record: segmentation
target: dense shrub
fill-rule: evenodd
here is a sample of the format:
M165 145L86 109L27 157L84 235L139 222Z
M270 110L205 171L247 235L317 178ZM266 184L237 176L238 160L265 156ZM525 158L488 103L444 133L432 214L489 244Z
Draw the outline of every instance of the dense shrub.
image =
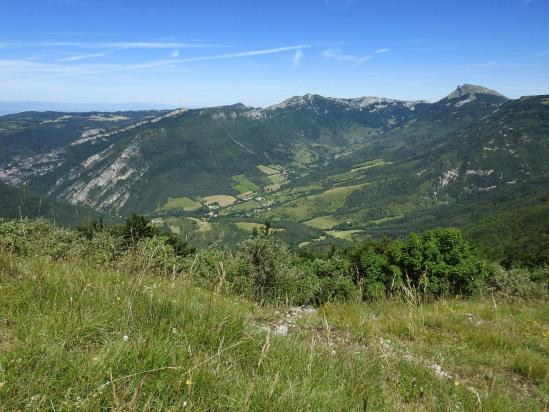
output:
M300 289L301 299L305 304L312 304L316 305L331 301L343 301L351 299L356 295L357 288L353 282L352 275L352 266L350 261L339 256L331 256L322 258L318 257L313 257L309 259L303 259L299 264L302 276Z
M110 230L98 230L89 238L85 235L74 242L71 246L71 257L83 257L92 264L114 264L128 251L124 239L116 235Z
M405 288L412 290L427 298L451 295L470 296L481 291L485 284L485 280L491 273L491 266L474 254L457 229L435 229L420 235L413 233L409 235L406 241L399 240L368 245L351 255L351 259L355 264L357 272L356 281L362 285L364 299L378 299L390 294L399 293Z
M363 291L363 297L366 299L378 299L383 297L387 294L399 291L403 284L403 275L401 269L397 266L400 256L398 252L399 248L392 247L387 250L380 250L374 247L370 247L361 255L360 262L359 282Z
M132 214L127 218L125 222L120 228L120 234L126 241L130 243L135 244L141 240L141 239L150 238L160 234L159 229L154 226L150 224L150 220L140 215Z
M336 276L319 278L319 286L317 291L313 296L310 303L316 305L323 304L327 302L340 302L352 300L357 296L357 289L351 278L341 275L334 275Z
M80 225L76 227L77 232L83 236L88 239L92 239L97 233L103 232L108 228L104 223L102 218L96 220L95 219L88 222Z
M192 256L188 256L182 260L183 270L183 275L188 277L196 284L203 287L214 287L217 285L223 286L223 272L226 267L230 267L234 265L234 258L231 254L224 250L216 249L202 250L197 252ZM228 272L231 274L235 271L231 270Z
M413 287L419 288L423 293L429 296L454 295L470 296L480 291L484 285L486 277L490 275L490 266L473 254L469 246L464 240L459 229L438 229L426 232L421 236L412 233L402 249L402 254L398 263L405 275Z
M549 267L539 268L533 271L522 269L515 269L507 270L502 267L497 267L493 274L487 281L488 289L490 292L507 299L522 299L545 298L549 297Z
M78 237L76 233L55 226L44 220L9 220L0 222L0 251L22 255L43 256L47 256L55 259L59 259L68 255L72 246Z
M274 302L291 301L297 292L298 276L296 269L292 264L292 256L289 251L288 247L270 236L257 236L244 242L238 250L237 257L240 261L240 266L241 274L250 279L251 289L251 294L253 298L259 301L269 301Z
M160 236L156 236L151 238L146 237L141 239L136 243L135 247L128 250L121 258L117 265L123 270L130 273L139 274L149 273L158 274L166 276L176 276L181 271L181 261L177 256L172 246L166 243L166 239Z

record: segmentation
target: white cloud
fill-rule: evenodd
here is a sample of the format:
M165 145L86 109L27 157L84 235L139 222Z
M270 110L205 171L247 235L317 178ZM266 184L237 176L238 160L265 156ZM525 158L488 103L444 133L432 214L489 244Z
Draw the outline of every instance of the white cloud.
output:
M178 58L180 54L179 50L176 50L171 53L171 57L175 59L176 58Z
M325 50L321 52L322 56L339 61L352 63L356 64L360 64L365 62L371 59L372 57L371 55L367 55L362 57L358 57L353 55L344 53L339 49L334 48L330 48Z
M296 50L296 51L294 55L293 62L294 67L299 67L302 59L303 59L304 55L303 50L301 49Z
M68 62L81 60L86 59L101 57L107 56L113 53L111 52L105 52L103 53L96 53L81 55L73 56L65 58L58 60L58 62Z
M536 0L524 0L523 3L523 5L526 5L531 3L535 1Z
M375 53L376 54L386 53L390 51L390 49L388 48L383 48L376 50Z

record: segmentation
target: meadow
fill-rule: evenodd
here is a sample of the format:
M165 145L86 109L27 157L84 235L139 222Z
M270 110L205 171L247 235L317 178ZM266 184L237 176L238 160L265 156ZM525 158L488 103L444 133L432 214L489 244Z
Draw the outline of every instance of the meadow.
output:
M546 292L547 271L504 270L496 267L484 284L470 294L442 293L432 285L403 283L397 293L388 291L375 299L365 293L380 289L368 278L361 285L344 283L345 257L309 257L293 255L263 229L236 251L186 249L135 218L133 224L114 229L96 224L73 233L42 222L3 221L0 225L0 409L5 410L352 410L546 410L549 402L549 310ZM297 283L305 289L303 280L313 283L316 298L305 305L306 293L293 300L289 294ZM361 262L375 273L373 250L360 252ZM261 287L270 275L287 280L269 284L282 294ZM478 262L463 249L460 262ZM433 240L427 234L419 239Z

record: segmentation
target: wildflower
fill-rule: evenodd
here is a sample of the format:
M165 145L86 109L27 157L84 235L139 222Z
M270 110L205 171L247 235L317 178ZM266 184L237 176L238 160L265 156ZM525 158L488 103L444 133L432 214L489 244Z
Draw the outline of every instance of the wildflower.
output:
M172 333L175 334L177 333L177 329L175 328L176 327L172 328Z
M97 362L99 358L97 357L99 356L94 356L92 359L93 362Z
M184 401L182 404L182 406L183 408L187 406L187 401Z
M123 338L123 339L126 343L129 339L128 335L124 335Z
M186 383L186 385L190 386L194 383L193 382L191 379L187 379L185 383Z
M454 380L454 385L457 386L461 385L460 384L460 382L456 380L455 382Z

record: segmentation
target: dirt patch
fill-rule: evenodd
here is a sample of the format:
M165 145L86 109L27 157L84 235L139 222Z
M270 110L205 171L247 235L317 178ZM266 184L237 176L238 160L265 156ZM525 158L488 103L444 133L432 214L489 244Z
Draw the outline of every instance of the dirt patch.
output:
M322 344L331 348L333 354L340 350L345 350L362 351L368 349L365 344L356 342L350 333L342 329L329 325L325 318L322 325L311 322L307 323L307 319L311 319L317 315L316 309L309 307L291 307L286 312L282 313L278 319L269 322L251 323L258 331L271 334L275 336L284 336L295 335L305 333L312 335L312 341Z

